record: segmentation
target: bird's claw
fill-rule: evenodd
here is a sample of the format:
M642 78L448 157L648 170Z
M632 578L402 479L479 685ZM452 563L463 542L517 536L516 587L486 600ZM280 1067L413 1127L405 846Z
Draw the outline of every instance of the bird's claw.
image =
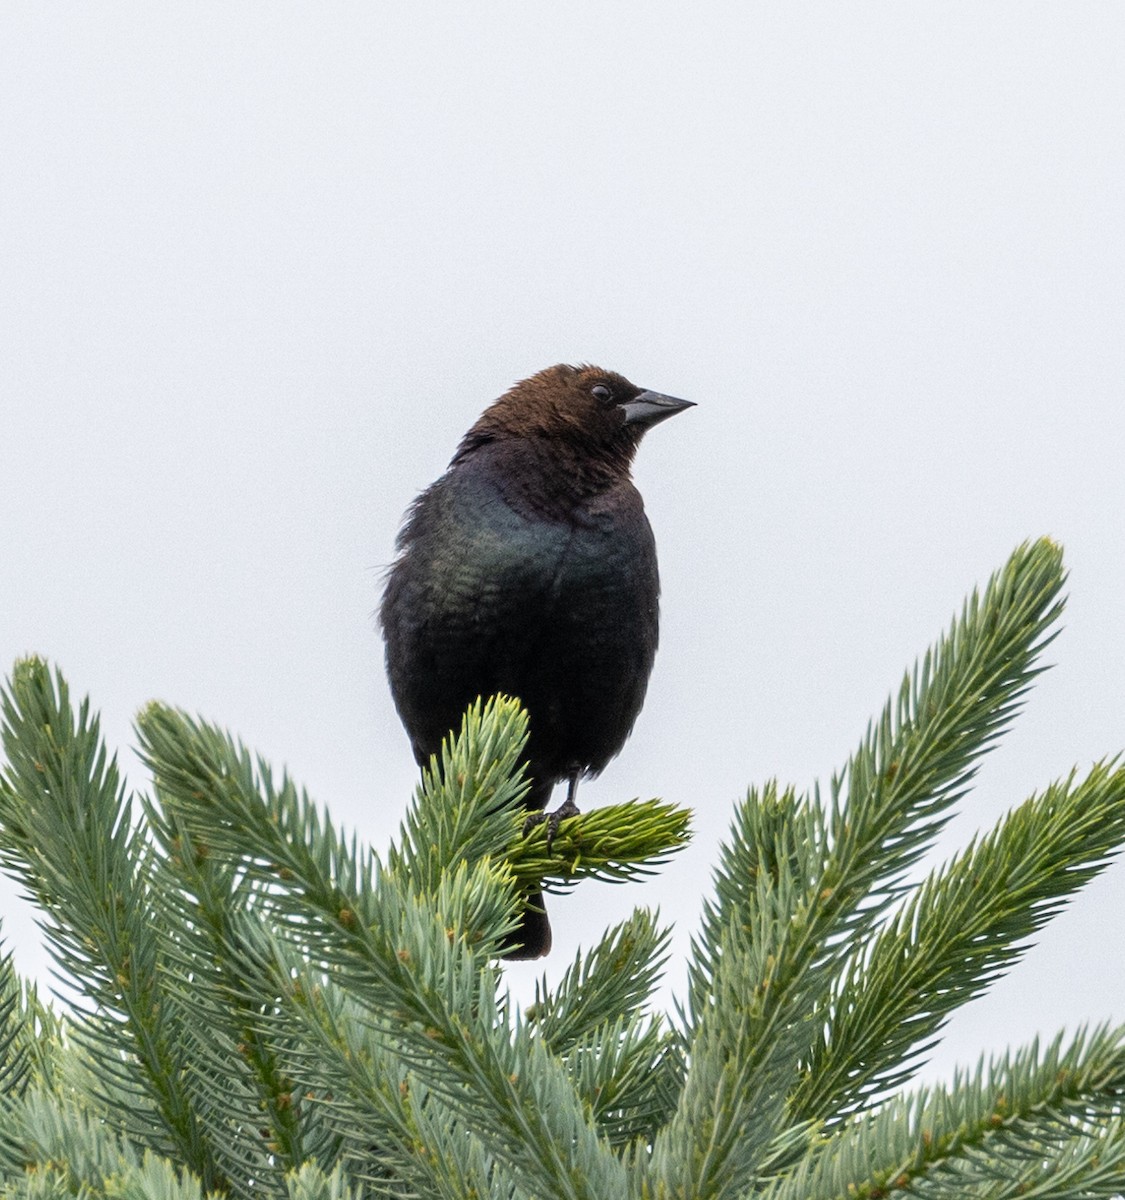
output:
M557 809L546 815L545 819L548 825L546 844L549 853L555 837L563 820L579 815L581 811L570 797Z
M524 837L541 823L547 823L546 847L549 852L563 820L580 814L580 810L570 797L557 809L549 813L538 812L530 814L524 824L523 831Z
M531 831L548 819L548 814L541 812L533 812L526 817L522 831L522 836L527 837Z

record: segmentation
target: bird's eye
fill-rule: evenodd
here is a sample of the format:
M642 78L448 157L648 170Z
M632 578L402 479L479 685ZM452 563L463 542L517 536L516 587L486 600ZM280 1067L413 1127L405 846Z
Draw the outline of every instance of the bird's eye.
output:
M600 401L608 401L611 397L611 391L605 384L596 384L591 389L591 394Z

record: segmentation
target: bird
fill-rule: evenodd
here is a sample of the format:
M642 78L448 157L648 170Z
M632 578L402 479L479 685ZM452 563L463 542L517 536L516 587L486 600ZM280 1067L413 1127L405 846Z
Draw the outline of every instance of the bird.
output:
M532 814L545 810L556 783L567 781L567 801L548 818L554 823L578 812L575 799L579 779L597 776L623 747L641 710L657 648L659 580L654 536L630 470L639 443L649 428L692 406L692 402L636 386L620 374L591 365L557 364L522 380L493 402L464 435L445 473L419 495L404 516L379 610L390 689L419 765L425 766L476 699L499 693L518 698L530 718L525 760L531 785L524 804ZM520 923L501 948L506 960L536 959L549 951L553 936L540 893L527 896Z

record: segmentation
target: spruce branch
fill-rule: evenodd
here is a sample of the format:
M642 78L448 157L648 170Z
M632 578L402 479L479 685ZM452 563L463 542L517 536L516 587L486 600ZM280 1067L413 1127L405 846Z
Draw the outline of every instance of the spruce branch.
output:
M658 801L635 801L599 808L562 821L553 832L544 821L528 827L521 802L527 791L526 769L520 760L527 740L527 715L517 701L499 695L485 702L479 699L466 711L459 733L444 740L441 755L432 757L404 822L402 836L387 854L387 868L411 879L420 892L435 890L442 871L461 860L504 859L520 892L539 890L566 892L585 879L627 883L651 875L690 839L690 812Z
M172 1159L138 1149L113 1129L102 1115L89 1112L76 1097L61 1097L34 1087L18 1103L0 1100L0 1173L8 1174L0 1193L5 1199L19 1197L35 1200L81 1196L99 1200L205 1200L200 1179Z
M981 993L1021 956L1027 939L1062 909L1066 899L1103 869L1125 839L1125 772L1099 763L1080 784L1072 777L1024 803L944 868L932 873L874 940L855 949L834 990L829 1020L822 1024L807 1073L790 1107L796 1117L834 1119L908 1079L952 1011Z
M638 908L629 919L608 932L596 946L578 954L552 992L545 978L536 983L535 1002L525 1015L544 1044L563 1059L580 1095L613 1145L624 1145L639 1138L649 1143L675 1108L685 1069L681 1040L655 1020L646 1021L648 1001L663 973L671 930L658 928L652 913Z
M144 751L167 800L199 845L237 862L258 885L268 887L272 913L297 936L316 939L317 949L378 1027L398 1041L402 1058L430 1089L456 1107L464 1121L530 1190L545 1196L575 1197L611 1194L623 1185L622 1168L585 1114L563 1069L522 1026L507 1023L496 995L496 974L484 953L495 944L459 935L463 930L504 928L512 913L514 896L506 867L489 862L448 864L430 895L418 895L412 870L384 870L373 855L356 853L287 778L275 789L269 768L216 730L160 706L150 705L138 720ZM274 988L286 1003L299 1006L307 985L295 986L284 958L278 960ZM510 718L513 704L497 699L482 710L490 723ZM482 803L478 790L466 783L463 794L471 805Z
M633 801L587 811L561 821L552 837L546 821L532 826L507 849L508 863L524 890L542 885L545 891L557 893L569 891L585 878L609 882L632 882L652 875L690 840L690 811L657 800Z
M434 893L444 872L457 863L502 858L506 847L514 840L526 817L520 804L527 791L526 768L519 762L528 737L528 716L516 701L499 695L485 702L479 699L465 712L459 731L443 740L441 754L432 756L404 820L401 835L386 855L387 866L420 893Z
M694 944L685 1034L692 1044L691 1064L678 1111L658 1142L654 1161L677 1178L676 1186L700 1196L735 1196L753 1181L758 1157L782 1125L781 1099L798 1082L792 1068L810 1051L817 1023L812 1016L827 1003L833 972L846 957L853 940L867 935L902 892L902 876L931 843L976 772L980 759L1010 723L1037 672L1036 657L1052 638L1049 628L1061 611L1062 551L1047 539L1020 547L980 595L975 591L945 637L915 667L832 786L826 811L818 792L804 800L771 784L740 807L716 877L715 900L705 905L701 935ZM721 1093L725 1107L720 1111L708 1102Z
M805 935L796 942L795 972L820 957L830 932L836 948L867 934L902 894L902 876L930 846L979 768L980 760L1012 722L1032 681L1041 671L1036 660L1055 635L1050 628L1062 612L1061 590L1065 581L1060 548L1047 538L1020 546L980 594L975 589L946 634L905 677L895 701L890 700L840 774L833 778L826 809L818 791L804 800L771 784L762 796L751 791L746 807L762 806L761 815L741 811L716 877L715 900L705 906L701 937L694 947L692 978L706 978L726 925L753 902L755 876L785 858L796 872L807 872L802 905ZM692 989L691 1004L707 1002Z
M820 887L833 891L824 914L843 921L853 938L866 935L901 895L903 874L929 847L948 819L951 806L964 796L984 754L993 747L1018 714L1031 683L1044 670L1035 663L1057 634L1052 628L1062 612L1064 577L1061 547L1045 538L1021 545L979 594L975 589L948 631L903 680L896 703L888 705L830 788L827 859Z
M588 951L579 952L552 991L545 977L536 982L534 1003L525 1016L551 1051L561 1055L582 1039L623 1017L643 1017L649 999L662 976L667 959L671 930L657 926L654 914L647 910L637 908L629 918L606 933L602 940Z
M136 826L113 758L107 758L96 717L85 700L75 715L65 680L38 657L18 661L2 698L2 741L9 761L0 784L0 866L23 886L47 914L46 931L55 959L96 1006L95 1017L81 1027L108 1080L133 1093L139 1133L159 1149L176 1153L212 1187L222 1180L185 1083L184 1017L161 985L159 936L150 919L158 904L147 887L149 847ZM151 1096L156 1112L151 1114L141 1094ZM158 1115L159 1125L144 1128L151 1115Z
M349 1184L347 1177L339 1167L328 1174L311 1162L286 1176L286 1200L363 1200L360 1189Z
M358 851L284 774L280 786L274 784L272 771L264 761L255 761L243 746L215 727L153 701L136 718L141 757L152 772L163 810L189 835L196 855L217 859L242 873L259 891L264 904L286 892L303 894L311 904L343 925L355 917L348 901L370 889L376 863L373 854Z
M795 916L803 882L786 859L779 858L773 875L759 874L755 881L755 901L746 911L744 925L731 920L724 929L709 980L708 1007L696 1016L694 1029L683 1032L689 1064L675 1111L655 1139L650 1162L639 1164L644 1187L654 1194L736 1200L776 1157L778 1139L784 1139L789 1122L786 1102L795 1067L813 1037L809 1024L816 1000L815 978L786 979L784 973L791 959L789 938L802 930ZM786 986L785 1005L774 1003L774 993Z
M413 1189L419 1196L504 1195L503 1172L478 1139L465 1136L465 1126L458 1113L408 1071L394 1038L370 1019L365 1009L327 975L318 976L291 943L273 937L265 927L245 916L239 941L247 996L274 995L280 964L290 1002L277 1005L262 1021L270 1041L290 1045L289 1066L324 1121L335 1131L350 1177L365 1180L374 1191L398 1195L397 1188Z
M897 1194L933 1197L1036 1195L1061 1200L1114 1195L1125 1187L1125 1129L1120 1114L1125 1095L1125 1029L1103 1029L1080 1034L1064 1047L1062 1034L1041 1051L1037 1042L1023 1050L977 1066L974 1073L958 1073L949 1087L926 1088L889 1102L872 1114L861 1114L813 1146L801 1162L758 1194L762 1200L872 1200Z
M346 984L354 1013L374 1037L391 1043L400 1066L458 1114L461 1131L471 1132L526 1193L543 1197L589 1197L623 1194L624 1178L621 1165L600 1137L562 1067L522 1023L510 1023L496 993L497 978L462 939L450 938L441 922L423 908L409 902L392 877L384 876L374 899L378 918L370 928L358 928L334 961L334 978ZM282 1005L311 1035L326 1020L324 974L300 969L288 945L263 925L258 940L263 966ZM375 1102L381 1082L367 1096Z
M123 1169L138 1166L141 1155L137 1147L110 1126L97 1111L91 1111L76 1097L64 1097L38 1087L29 1089L22 1097L4 1096L0 1101L0 1173L11 1175L24 1172L29 1164L64 1163L73 1188L99 1180Z
M31 1086L49 1086L54 1082L56 1062L62 1052L63 1040L61 1023L52 1010L39 999L37 988L17 974L11 954L4 954L0 959L0 1097L19 1098Z
M625 1017L591 1031L569 1048L562 1058L574 1088L600 1130L612 1146L627 1150L634 1160L646 1156L653 1139L673 1114L683 1084L684 1064L679 1039L658 1021L642 1023Z
M143 758L153 771L165 810L188 832L198 853L236 868L254 889L256 904L289 931L298 942L319 938L326 947L348 940L356 929L373 923L381 909L377 898L381 883L410 894L427 868L387 871L372 852L337 830L329 818L285 774L277 787L270 767L218 729L160 705L150 704L137 718ZM433 872L433 889L420 899L431 908L438 905L447 928L473 936L488 918L503 927L513 903L510 884L502 865L492 866L487 858L476 865L471 885L452 886L449 869ZM400 865L412 857L408 854L396 856ZM472 787L465 787L465 795L476 798Z
M246 1192L259 1192L266 1177L278 1178L311 1159L330 1169L337 1154L315 1110L300 1100L301 1091L287 1064L287 1048L262 1032L262 1015L271 1011L268 992L248 995L244 986L244 958L239 954L240 920L255 899L232 866L197 850L186 827L173 813L148 800L144 806L149 823L165 853L152 880L173 919L167 942L165 970L169 988L177 992L196 1018L195 1032L189 1031L192 1070L209 1127L223 1131L217 1145L228 1177Z
M22 983L16 973L10 953L0 957L0 1096L18 1096L25 1090L31 1072L30 1051L33 1035L24 1007Z

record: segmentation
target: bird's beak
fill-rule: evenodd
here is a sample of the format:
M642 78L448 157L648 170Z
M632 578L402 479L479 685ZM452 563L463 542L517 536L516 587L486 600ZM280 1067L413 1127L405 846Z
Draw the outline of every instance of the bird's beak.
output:
M625 424L639 424L644 428L648 428L689 407L694 406L695 402L645 390L631 400L618 406L624 415Z

